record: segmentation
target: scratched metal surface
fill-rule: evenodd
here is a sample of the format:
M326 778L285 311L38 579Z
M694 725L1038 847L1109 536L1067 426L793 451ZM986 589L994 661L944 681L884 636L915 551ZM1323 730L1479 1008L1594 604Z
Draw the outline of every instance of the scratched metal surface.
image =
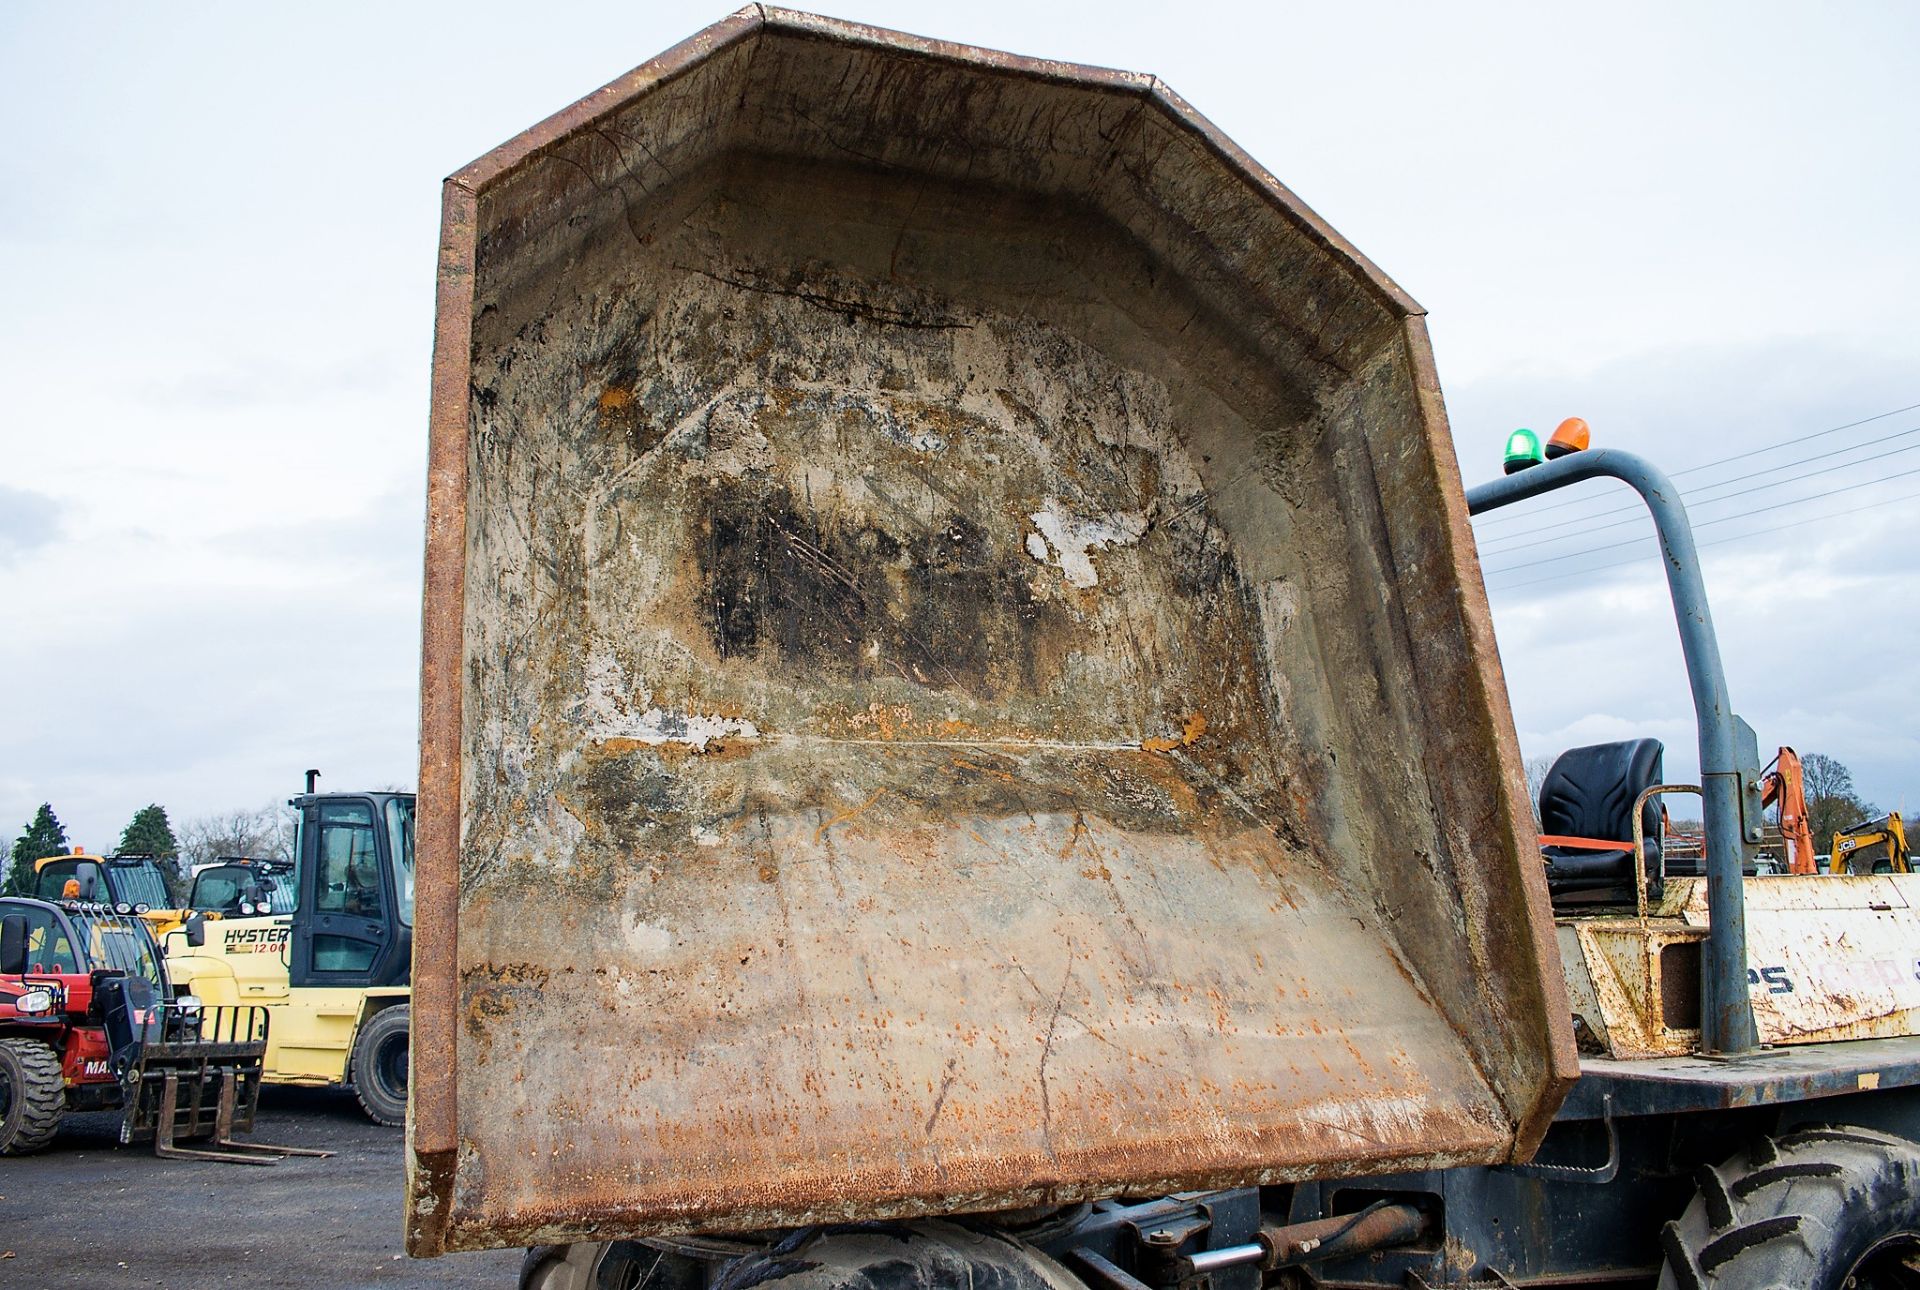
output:
M1920 1035L1920 875L1849 875L1762 876L1745 881L1750 996L1761 1040L1771 1047ZM1570 1003L1584 1030L1588 1050L1611 1059L1671 1058L1692 1053L1698 1046L1698 951L1672 962L1662 956L1667 946L1697 945L1710 926L1705 879L1669 876L1651 917L1576 917L1559 920L1558 931ZM1680 1024L1671 1026L1667 998L1679 999Z
M1502 1159L1537 1140L1574 1067L1537 864L1524 864L1522 781L1418 306L1152 78L1033 62L783 13L745 10L450 179L437 346L429 537L409 1243L416 1252L641 1232L991 1208L1131 1190Z
M1750 994L1761 1039L1772 1046L1920 1035L1920 874L1844 875L1772 876L1746 881ZM1682 880L1672 898L1690 928L1709 927L1704 880Z

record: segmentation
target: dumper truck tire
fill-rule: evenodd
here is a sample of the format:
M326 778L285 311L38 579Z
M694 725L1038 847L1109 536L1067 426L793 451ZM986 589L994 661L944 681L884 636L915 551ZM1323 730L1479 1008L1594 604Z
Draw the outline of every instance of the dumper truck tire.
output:
M849 1227L798 1229L763 1252L739 1258L711 1281L714 1290L930 1290L1087 1290L1087 1286L1038 1249L1000 1233L979 1231L938 1220L909 1223L870 1223ZM535 1247L522 1267L521 1290L628 1290L659 1285L660 1277L651 1274L662 1261L662 1252L630 1241L609 1244Z
M379 1011L362 1026L352 1054L351 1071L354 1090L362 1109L375 1123L391 1126L404 1125L407 1105L410 1009L408 1004L398 1004Z
M630 1240L566 1245L541 1245L530 1248L523 1260L518 1290L705 1290L707 1262Z
M0 1154L13 1155L27 1154L44 1148L54 1137L65 1109L65 1085L59 1056L45 1044L26 1038L0 1039Z
M1759 1290L1764 1287L1791 1287L1795 1290L1879 1290L1912 1284L1920 1255L1920 1144L1878 1131L1850 1126L1807 1126L1777 1138L1764 1138L1742 1155L1697 1173L1697 1194L1683 1216L1661 1230L1664 1261L1659 1290Z

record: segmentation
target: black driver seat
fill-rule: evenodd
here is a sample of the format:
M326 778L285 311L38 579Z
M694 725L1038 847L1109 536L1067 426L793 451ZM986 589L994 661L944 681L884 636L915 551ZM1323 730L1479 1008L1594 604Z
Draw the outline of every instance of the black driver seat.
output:
M1541 788L1539 805L1542 834L1622 842L1619 850L1595 850L1558 846L1544 847L1550 895L1554 905L1634 903L1631 813L1638 795L1662 781L1664 745L1657 739L1647 738L1568 749L1554 762ZM1660 895L1661 811L1658 800L1649 800L1641 813L1650 898Z

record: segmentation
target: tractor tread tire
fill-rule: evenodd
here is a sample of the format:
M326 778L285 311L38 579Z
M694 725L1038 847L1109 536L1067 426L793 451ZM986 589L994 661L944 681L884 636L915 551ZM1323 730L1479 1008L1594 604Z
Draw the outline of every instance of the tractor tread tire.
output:
M1718 1166L1703 1166L1696 1175L1697 1193L1684 1214L1659 1232L1664 1259L1659 1290L1765 1290L1783 1286L1801 1290L1839 1290L1866 1253L1894 1236L1920 1237L1920 1142L1854 1126L1810 1126L1781 1136L1765 1138Z
M0 1060L13 1068L9 1073L18 1109L11 1126L0 1125L0 1134L6 1139L0 1145L0 1155L23 1155L40 1150L49 1144L56 1134L66 1106L65 1080L59 1055L46 1044L27 1038L0 1039Z
M387 1088L378 1077L377 1064L381 1045L390 1042L396 1029L406 1043L410 1027L410 1004L400 1003L379 1010L363 1024L356 1039L350 1061L350 1072L355 1095L364 1113L377 1124L388 1126L404 1126L406 1118L406 1097L404 1089L397 1091Z

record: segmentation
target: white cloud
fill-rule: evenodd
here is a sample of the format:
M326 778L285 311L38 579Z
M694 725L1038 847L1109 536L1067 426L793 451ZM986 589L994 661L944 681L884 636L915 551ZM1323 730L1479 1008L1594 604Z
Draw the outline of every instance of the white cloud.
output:
M1920 368L1909 356L1843 347L1830 339L1654 354L1582 370L1503 377L1458 388L1450 397L1465 476L1472 483L1494 474L1505 427L1528 420L1547 430L1565 413L1587 416L1599 443L1638 451L1668 470L1689 500L1734 708L1756 728L1765 761L1779 744L1831 754L1849 765L1866 796L1896 807L1920 786L1920 658L1907 645L1920 635L1915 536L1920 509L1920 476L1888 481L1884 476L1920 467L1919 412L1883 419L1843 434L1810 439L1811 433L1920 400ZM1667 776L1697 782L1697 755L1689 694L1660 563L1653 558L1650 523L1624 486L1598 483L1478 518L1488 578L1504 665L1527 754L1550 756L1575 743L1648 734L1668 742ZM1891 450L1898 455L1816 476L1812 472ZM1581 554L1625 536L1640 543L1629 550ZM1822 460L1782 472L1768 468L1822 454ZM1547 529L1567 516L1598 516L1587 523ZM1751 473L1757 477L1719 490L1712 483ZM1715 502L1739 488L1760 490Z
M49 798L83 841L111 841L134 808L157 799L181 814L258 802L297 787L299 769L319 763L333 784L411 781L426 393L440 177L716 17L711 4L577 3L561 19L477 0L457 6L124 6L106 23L63 7L0 6L0 116L19 124L0 159L0 390L0 676L0 831ZM1602 436L1676 468L1919 399L1909 302L1919 286L1920 169L1901 164L1920 128L1908 67L1920 10L1749 6L1734 23L1716 10L1630 4L1576 11L1491 5L1188 6L1174 22L1163 4L1059 5L858 0L845 16L958 40L1160 73L1433 310L1432 330L1469 481L1489 475L1505 428L1580 412ZM1911 511L1888 506L1855 524L1711 548L1708 567L1737 704L1772 741L1847 759L1869 794L1893 802L1920 778L1913 738ZM1503 654L1530 752L1609 733L1671 732L1670 774L1689 759L1684 679L1654 567L1643 565L1493 593Z

